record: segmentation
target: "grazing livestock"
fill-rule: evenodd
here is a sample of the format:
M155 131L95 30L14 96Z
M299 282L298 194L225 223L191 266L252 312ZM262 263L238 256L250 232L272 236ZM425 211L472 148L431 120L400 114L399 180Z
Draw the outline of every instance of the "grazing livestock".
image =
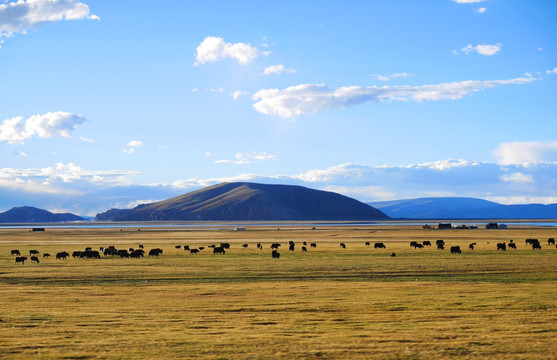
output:
M431 246L431 242L427 240L425 241L423 241L422 244L424 246Z
M271 244L270 248L272 249L276 249L275 250L279 248L281 245L280 243L274 243L272 244Z
M51 255L48 253L44 253L43 256L45 258L49 258Z
M295 246L294 242L289 242L289 251L293 251L295 250Z
M104 254L106 256L111 255L109 256L114 256L118 255L118 250L112 247L111 247L104 249L103 255Z
M303 243L304 246L307 246L307 242L305 240Z
M469 250L474 250L474 248L476 244L475 242L470 244L469 245Z
M301 250L304 252L307 252L307 247L306 246L302 246Z
M390 256L392 257L396 257L396 255L393 251L393 254L392 252Z
M27 257L23 256L19 256L15 258L15 264L21 263L23 265L24 263L27 259Z
M231 245L229 244L231 243L221 243L220 246L221 247L225 249L229 249Z
M516 251L516 244L514 242L510 242L508 245L509 250L510 249L515 249Z
M122 250L117 250L116 255L122 258L127 258L129 257L129 253L128 250L124 249L120 249Z
M88 250L81 252L81 253L79 257L82 258L92 259L93 258L99 259L100 257L100 253L97 251Z
M190 250L190 246L188 245L184 245L183 247L184 251L189 251Z
M141 244L139 244L138 248L139 246L139 249L144 249L144 246Z
M310 243L310 247L316 248L316 245L318 244L314 243Z
M29 250L29 255L38 255L39 253L39 251L37 250Z
M225 249L222 247L215 247L213 250L213 254L223 254L224 256L225 252Z
M104 247L100 246L102 247L99 247L99 251L102 253L104 253Z
M72 257L75 258L76 258L80 257L81 253L81 251L75 251L72 253Z
M369 246L372 244L369 242L365 242L365 246Z
M340 243L339 246L344 249L346 249L346 245L344 243Z
M262 250L263 247L262 247L261 243L257 243L257 248L261 250Z
M280 258L280 254L277 250L273 250L272 253L272 258L274 259L278 259Z
M537 239L532 239L531 245L533 250L541 250L541 245Z
M440 250L444 250L444 246L445 244L444 240L440 239L438 240L436 240L437 249Z
M56 254L56 260L62 259L66 259L69 255L69 253L68 253L64 251L65 252L60 252Z
M374 248L377 249L384 249L387 247L383 244L385 243L379 242L378 242L374 244Z
M36 263L40 263L40 262L37 256L31 256L30 259L31 262L34 263L32 262Z
M163 253L163 250L159 248L155 248L150 250L148 255L151 257L154 256L158 257L159 255Z
M242 246L243 248L247 248L248 246L248 244L243 244Z
M497 243L497 251L506 251L506 244L504 243Z
M11 254L12 256L16 255L14 256L19 256L21 255L19 251L20 250L11 250Z
M85 251L92 251L92 248L91 247L87 247L86 246Z
M421 244L415 241L413 241L410 243L410 247L414 247L416 249L422 249L424 246Z
M199 247L198 248L199 251L202 251L206 248L201 246Z
M182 248L181 245L176 245L175 248L177 249L181 249Z
M451 254L461 254L461 251L460 246L451 246L450 250Z
M548 241L548 245L555 245L555 239L553 238L548 238L547 243Z
M194 255L199 253L199 250L197 249L192 249L194 248L190 249L190 255Z
M142 250L136 250L129 254L130 259L131 258L139 258L144 256L144 251Z

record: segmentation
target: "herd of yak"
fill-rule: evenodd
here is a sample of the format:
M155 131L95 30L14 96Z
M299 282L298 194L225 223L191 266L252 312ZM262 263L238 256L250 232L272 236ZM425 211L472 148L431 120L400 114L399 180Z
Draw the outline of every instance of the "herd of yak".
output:
M116 249L113 245L106 248L100 247L99 251L94 250L89 246L83 251L75 251L71 254L73 258L89 259L97 259L101 258L101 252L105 256L125 258L140 258L145 256L144 245L139 245L138 249L131 248L125 249ZM207 247L212 248L215 255L225 254L230 247L230 243L222 243L218 246L213 244ZM516 243L511 239L508 244L504 242L497 243L496 251L505 251L508 249L516 249ZM175 249L183 249L193 255L205 250L205 247L190 248L188 245L176 245ZM11 255L16 256L15 260L15 264L23 264L29 259L25 256L21 256L20 250L11 250ZM280 243L272 243L270 246L272 258L280 259L280 254L278 250L281 245ZM417 249L421 249L427 246L432 246L430 241L426 240L420 243L415 241L410 242L410 247ZM525 244L531 246L533 250L541 250L541 245L538 239L526 239ZM38 250L29 250L29 254L31 263L40 263ZM157 257L164 252L159 248L149 249L148 256L153 257ZM63 251L56 254L56 260L62 260L67 259L70 255L68 252ZM460 254L462 251L460 246L451 246L450 249L451 254ZM436 245L438 250L445 250L445 240L437 240ZM374 242L374 249L386 249L384 242ZM289 241L288 245L289 251L294 251L296 246L295 241ZM307 251L308 244L304 241L301 249L303 252ZM548 245L555 245L554 237L547 240ZM469 244L469 250L475 250L476 242ZM346 243L339 243L340 248L346 249ZM43 253L43 258L50 258L50 253ZM256 247L262 251L263 245L259 242ZM317 243L310 243L309 246L313 248L317 247ZM371 246L371 242L365 242L365 246ZM242 247L247 248L249 244L243 244ZM391 257L397 256L395 253L391 253Z

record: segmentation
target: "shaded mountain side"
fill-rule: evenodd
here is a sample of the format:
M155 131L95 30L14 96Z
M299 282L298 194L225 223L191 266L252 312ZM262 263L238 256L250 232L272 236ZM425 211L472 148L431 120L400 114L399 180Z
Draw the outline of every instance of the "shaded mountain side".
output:
M150 204L141 205L135 208L122 210L113 209L97 215L96 221L155 221L178 220L206 220L239 221L289 220L385 220L389 218L382 212L368 205L351 198L336 193L311 189L299 186L258 184L254 183L223 183L166 200Z
M505 205L485 200L472 198L448 197L440 198L423 198L402 200L375 202L367 203L377 208L393 218L422 219L493 219L497 218L504 219L552 219L557 218L557 204L551 204L547 205L539 204L511 205Z
M24 206L22 207L15 207L7 211L0 214L0 223L38 223L61 222L85 221L85 219L79 216L69 213L54 213L33 207Z

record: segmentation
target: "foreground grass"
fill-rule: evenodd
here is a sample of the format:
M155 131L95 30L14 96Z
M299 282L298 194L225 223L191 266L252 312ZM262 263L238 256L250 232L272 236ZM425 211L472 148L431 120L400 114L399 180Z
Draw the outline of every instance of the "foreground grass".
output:
M508 231L429 232L409 227L388 229L371 227L360 229L264 229L242 232L220 231L129 231L69 229L36 234L17 230L0 230L0 357L10 359L35 357L79 359L96 358L251 358L255 359L284 358L368 359L497 358L552 359L557 357L554 339L557 332L557 249L544 246L542 251L534 252L523 245L525 237L545 239L552 236L553 229L522 228ZM147 247L161 247L166 251L159 259L41 260L40 264L14 265L9 250L17 247L23 252L35 247L41 252L73 251L89 246L133 247L142 242ZM193 256L173 247L178 244L201 245L230 241L233 246L225 256L215 256L206 252ZM415 250L407 247L410 240L434 240L443 237L449 245L460 244L464 251L460 256L431 249ZM285 247L287 240L317 242L317 248L304 252L288 252ZM495 243L511 239L519 244L518 252L494 252ZM267 244L281 241L281 260L271 260ZM364 245L365 241L384 241L387 250L374 250ZM464 250L469 242L478 242L475 252ZM256 241L266 245L263 251L255 249ZM347 250L338 249L338 242L346 242Z

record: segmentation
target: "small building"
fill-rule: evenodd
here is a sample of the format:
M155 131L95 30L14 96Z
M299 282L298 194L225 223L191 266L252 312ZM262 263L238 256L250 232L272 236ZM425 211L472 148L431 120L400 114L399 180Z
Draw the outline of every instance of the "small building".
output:
M442 230L440 229L452 229L452 224L450 223L439 223L438 228L438 229Z
M32 228L32 232L36 232L43 231L44 233L45 229L45 228Z
M486 224L486 229L498 229L499 227L497 223L490 223Z
M236 231L244 231L245 229L245 227L237 227L233 229Z

